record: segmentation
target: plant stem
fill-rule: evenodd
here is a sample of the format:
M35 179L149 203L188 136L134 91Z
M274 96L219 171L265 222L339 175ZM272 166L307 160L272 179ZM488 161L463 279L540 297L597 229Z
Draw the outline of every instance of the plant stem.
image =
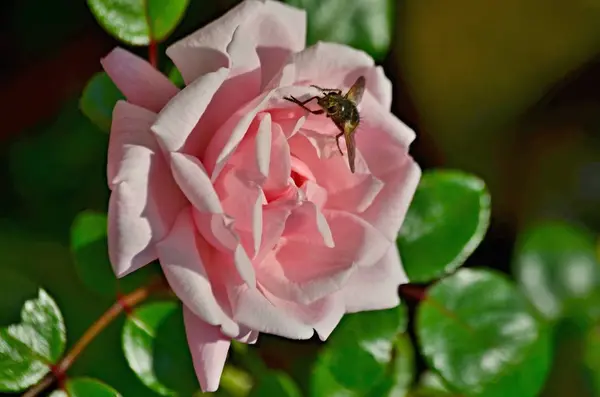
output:
M400 286L400 295L403 296L408 297L416 301L421 301L425 300L427 296L425 287L420 285L410 284L405 284Z
M33 397L38 395L54 382L54 381L64 379L66 372L87 346L111 323L123 312L127 312L148 298L154 292L167 288L164 279L161 278L149 284L139 288L128 294L118 298L116 302L93 323L65 356L59 361L50 374L46 375L41 381L26 392L22 397Z
M154 68L158 69L158 46L156 41L152 40L151 40L148 47L148 56L149 62Z
M32 387L26 392L21 396L24 397L32 397L37 396L40 394L56 380L54 375L53 373L49 373L38 383Z

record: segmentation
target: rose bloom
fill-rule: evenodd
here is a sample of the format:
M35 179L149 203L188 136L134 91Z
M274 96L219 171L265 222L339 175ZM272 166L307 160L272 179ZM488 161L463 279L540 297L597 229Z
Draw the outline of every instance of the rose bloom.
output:
M168 283L184 305L184 319L188 342L202 391L217 390L231 340L254 344L260 331L294 339L309 339L315 331L325 341L345 313L390 308L399 304L398 285L408 282L394 242L420 177L420 169L407 152L415 133L390 113L392 86L382 71L366 53L338 44L320 43L305 49L306 13L274 1L247 0L207 26L169 47L167 52L187 83L182 91L144 60L118 47L101 61L105 70L125 96L114 108L108 157L108 179L111 192L109 207L109 254L115 272L120 278L158 258ZM330 118L312 114L283 98L291 95L301 100L321 93L310 85L347 90L360 75L366 77L366 89L359 107L361 121L356 133L356 173L350 171L346 155L339 154L334 137L339 131Z

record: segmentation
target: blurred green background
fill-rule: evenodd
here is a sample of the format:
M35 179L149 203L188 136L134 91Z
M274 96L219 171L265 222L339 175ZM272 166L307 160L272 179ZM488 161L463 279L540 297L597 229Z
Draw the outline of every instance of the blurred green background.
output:
M336 6L325 9L325 1L296 0L288 2L309 7L309 40L334 40L354 44L379 58L394 86L393 112L418 132L411 152L424 169L435 167L455 168L477 175L487 183L492 199L492 222L485 239L466 264L494 268L520 279L513 260L515 245L525 229L534 222L547 219L562 220L587 230L596 245L600 224L600 0L408 0L331 2L343 5L347 18L336 18ZM114 301L87 289L77 275L69 246L71 224L81 210L106 211L108 195L104 173L108 135L92 124L79 110L79 95L92 75L101 70L99 59L119 43L99 26L83 0L6 0L0 8L0 113L0 176L2 183L0 206L0 326L18 322L20 306L42 286L57 300L67 323L68 347ZM563 316L555 327L555 363L542 396L600 396L600 329L595 330L594 319ZM112 385L125 396L153 396L128 368L119 346L122 319L109 327L83 354L70 374L95 376ZM318 342L288 342L267 336L261 339L261 354L269 366L292 372ZM237 2L232 0L190 0L188 12L171 37L160 45L160 49L218 17ZM162 54L159 65L168 67L167 58ZM145 56L145 47L130 49ZM417 367L424 368L424 361L417 359Z

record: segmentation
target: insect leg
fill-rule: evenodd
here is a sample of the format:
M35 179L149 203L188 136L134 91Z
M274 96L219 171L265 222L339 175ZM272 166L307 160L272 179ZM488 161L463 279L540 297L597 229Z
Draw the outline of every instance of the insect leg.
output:
M337 134L335 138L336 139L336 143L339 151L342 156L343 156L343 153L339 144L339 138L345 134L342 132L338 134Z
M341 89L335 89L323 88L315 85L311 85L311 87L318 89L323 92L334 93L339 95L343 92L342 91Z
M305 104L313 100L318 98L318 96L314 96L304 101L300 101L296 98L292 96L288 97L284 97L284 99L294 103L306 110L316 115L323 114L324 110L321 109L317 110L312 110L305 106Z

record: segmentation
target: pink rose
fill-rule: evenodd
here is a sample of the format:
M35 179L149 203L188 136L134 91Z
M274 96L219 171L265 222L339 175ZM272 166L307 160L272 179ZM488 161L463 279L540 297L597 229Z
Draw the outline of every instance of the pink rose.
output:
M158 258L168 282L184 304L184 319L190 348L202 391L216 391L231 339L254 344L260 331L295 339L309 339L315 330L324 341L345 313L390 308L400 304L396 288L407 280L394 242L420 177L420 170L407 152L415 133L390 113L392 89L381 68L366 54L343 45L322 42L305 49L306 13L274 1L247 0L214 22L168 48L167 53L183 75L187 87L180 91L162 74L138 57L118 47L102 60L103 67L126 97L114 109L108 158L108 182L112 191L109 207L109 253L115 273L121 277ZM292 95L300 99L320 93L309 85L347 90L362 74L366 79L366 90L359 108L362 119L356 134L356 172L351 174L346 157L339 154L334 137L339 132L329 117L311 114L282 97Z

